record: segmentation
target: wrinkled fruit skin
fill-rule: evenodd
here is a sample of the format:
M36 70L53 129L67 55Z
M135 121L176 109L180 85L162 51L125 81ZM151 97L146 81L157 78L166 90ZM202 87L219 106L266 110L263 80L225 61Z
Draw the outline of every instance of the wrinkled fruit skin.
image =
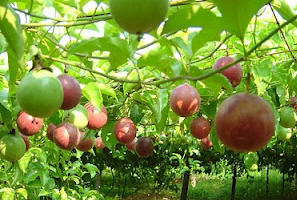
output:
M200 141L200 145L201 145L203 149L207 150L211 148L213 145L210 139L210 138L209 134L206 138L204 138Z
M160 24L165 18L167 14L169 7L169 0L110 0L110 7L112 16L119 25L126 31L133 34L139 34L149 32L157 28Z
M233 87L235 87L240 84L242 77L242 69L240 64L235 64L235 65L229 68L222 71L221 74L222 74L227 78L228 78L231 83ZM214 64L213 68L214 70L225 66L235 61L233 58L229 57L222 57Z
M279 124L285 128L291 128L295 126L296 122L296 113L294 109L290 107L283 107L282 109L281 107L280 114L280 119Z
M104 143L103 142L101 137L97 137L95 141L95 147L98 149L104 149L105 147Z
M285 141L289 141L292 135L292 133L291 129L287 128L285 128L279 125L278 127L277 125L277 136L279 140Z
M94 139L92 138L84 139L85 133L83 132L80 133L80 139L81 137L80 141L76 147L76 149L77 149L81 151L86 152L90 150L92 148L94 144Z
M135 151L136 147L136 144L138 139L135 137L133 141L127 144L126 143L126 148L131 151Z
M136 136L136 128L132 120L128 118L123 118L116 122L114 129L114 134L117 140L122 144L127 144L133 141Z
M102 128L106 123L108 118L107 113L107 112L104 106L102 106L101 111L97 110L90 102L86 104L85 107L87 109L88 113L88 120L89 118L88 124L88 128L94 130Z
M78 128L80 129L85 128L88 124L89 116L88 118L88 113L87 109L83 106L81 105L77 105L76 107L68 111L64 112L64 114L65 120L66 120L74 125Z
M30 146L29 140L27 136L20 134L19 135L21 136L25 143L26 148L25 151L29 151L28 150Z
M22 158L26 150L26 145L22 137L19 135L18 134L14 135L9 134L1 138L0 143L0 157L4 159L11 162L14 162Z
M178 115L182 117L187 117L192 115L198 110L201 101L200 96L196 89L191 86L188 84L182 84L174 89L170 97L170 105L173 111Z
M44 118L52 116L61 106L63 101L63 91L62 86L60 82L51 72L44 70L34 71L27 74L22 80L17 90L16 96L17 100L21 107L23 111L35 117Z
M17 119L17 125L19 130L23 135L30 136L37 134L42 128L43 124L43 119L35 117L34 117L24 112L20 112Z
M215 119L215 126L217 134L220 140L230 149L236 152L250 152L257 151L264 147L270 140L274 134L275 130L275 119L270 105L258 96L251 94L241 93L230 97L225 100L221 105L216 114Z
M56 127L53 123L50 123L47 128L47 135L48 139L52 141L53 143L54 139L53 137L54 131Z
M76 146L80 136L79 130L73 124L67 123L63 123L59 125L58 125L54 131L53 134L53 139L57 146L64 150L71 150Z
M136 146L136 152L138 155L139 156L143 158L147 158L148 157L152 154L154 147L152 139L147 137L141 137L137 139Z
M78 81L73 77L69 75L59 75L58 78L60 80L63 90L63 102L60 109L67 110L74 108L79 103L81 96L81 89Z
M202 117L197 117L199 118L194 119L191 124L190 129L191 134L196 138L198 139L202 139L208 136L211 128L208 120Z

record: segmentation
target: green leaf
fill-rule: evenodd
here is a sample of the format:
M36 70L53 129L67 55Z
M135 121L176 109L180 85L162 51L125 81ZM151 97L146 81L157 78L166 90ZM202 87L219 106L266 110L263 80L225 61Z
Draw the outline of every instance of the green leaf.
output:
M102 96L101 91L97 83L92 82L88 84L83 88L82 93L97 109L101 110L102 104L103 106L103 100Z
M247 27L249 23L252 18L258 11L261 8L266 4L270 2L270 0L212 0L217 6L221 13L223 18L223 22L225 29L231 33L236 35L237 36L242 40L243 40ZM208 22L211 20L204 20Z
M64 189L64 187L62 187L61 191L60 189L61 200L68 200L67 196L68 198L68 196Z
M165 23L162 34L167 34L165 33L173 32L191 27L202 27L202 28L214 30L215 29L219 32L223 32L223 22L221 18L217 16L208 9L205 9L201 7L193 6L186 6L180 9L179 9L174 13L168 17L168 19Z
M209 95L212 96L217 97L222 90L222 88L224 88L228 91L232 91L232 86L230 82L226 77L221 74L214 74L214 75L207 78L201 81L197 81L196 86L196 87L198 91L203 91L204 89L204 93L201 93L201 95L203 94L207 96Z
M164 46L160 47L153 50L152 50L142 56L138 61L138 66L139 68L149 66L153 67L171 77L180 75L182 71L182 63L172 56L168 51L168 47Z
M9 128L11 124L12 123L12 119L11 112L4 106L0 103L0 113L3 121Z
M210 139L213 144L214 150L221 153L222 154L223 154L225 150L224 149L221 143L218 138L216 133L215 130L214 124L213 123L211 128L210 135Z
M6 0L2 0L1 2L0 0L0 28L1 32L5 37L10 47L18 60L20 60L22 57L24 49L24 43L22 35L22 31L18 15L17 15L11 7L7 4Z
M105 146L112 150L113 148L114 150L115 145L118 143L115 137L113 132L115 123L117 122L115 121L108 121L105 125L101 130L101 134L102 140Z
M114 68L126 62L127 62L127 60L130 56L132 51L127 41L116 37L104 37L102 38L93 38L85 40L82 41L71 46L69 50L69 54L78 53L85 53L89 54L95 51L102 51L100 52L106 51L110 52L109 60L112 68Z
M22 188L18 188L16 191L16 192L26 199L28 198L28 194L26 189Z
M72 13L70 14L74 15L78 13L78 10L76 8L76 2L73 0L53 0L53 3L52 3L55 8L62 16L66 14L67 13Z
M138 124L140 122L144 115L142 111L138 105L139 104L132 104L132 107L130 109L130 116L129 118L135 123L133 124Z
M15 192L12 188L4 188L0 190L0 193L2 193L2 195L1 199L4 200L14 200Z
M98 169L95 165L88 163L85 165L85 167L89 172L91 176L91 178L95 177L98 172L100 171Z
M10 93L11 95L15 93L16 88L14 84L15 84L18 68L19 68L21 59L23 55L24 47L24 43L22 35L22 31L18 16L14 11L7 3L5 0L4 1L0 1L0 28L1 32L4 36L5 37L8 44L8 49L7 49L9 61L9 73L10 77L9 79Z
M197 34L193 37L192 42L192 52L194 53L199 49L204 46L207 42L214 41L219 41L220 39L221 30L208 28L205 28L202 30Z
M287 1L288 0L275 0L271 3L273 7L280 15L281 15L283 19L288 20L296 15L296 14L290 6ZM297 21L293 21L292 24L297 27Z
M123 86L124 95L127 95L132 89L138 85L137 83L124 83ZM128 80L132 80L136 81L138 80L140 75L138 74L137 70L134 70L130 72L127 78Z
M11 96L16 93L16 86L15 84L17 76L18 69L20 64L18 59L17 57L11 49L12 48L8 48L7 51L8 55L9 71L10 76L9 81L9 92L10 96Z
M105 84L101 83L99 83L98 86L102 94L103 94L113 97L117 100L116 92L115 92L113 88Z

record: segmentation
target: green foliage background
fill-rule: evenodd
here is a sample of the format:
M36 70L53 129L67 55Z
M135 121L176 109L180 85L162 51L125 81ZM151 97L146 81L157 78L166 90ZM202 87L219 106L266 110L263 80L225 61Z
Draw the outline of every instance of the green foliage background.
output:
M20 109L16 101L15 94L18 83L30 69L37 55L44 66L52 69L58 75L67 71L79 81L83 89L81 104L90 101L100 108L103 103L108 111L109 120L106 126L98 132L90 131L91 136L101 136L107 148L102 151L95 149L88 153L61 151L45 137L46 125L40 134L30 137L31 148L19 162L12 164L5 161L0 162L1 170L0 175L2 199L39 199L50 197L54 199L81 199L104 198L96 188L97 176L105 169L111 169L136 181L147 179L152 183L154 188L167 188L176 189L171 183L172 179L186 171L211 173L215 168L217 162L224 158L230 166L235 158L232 153L225 149L217 138L213 126L210 134L214 147L209 151L202 150L197 140L190 136L189 125L192 119L198 115L213 120L218 107L223 100L233 94L245 91L248 84L249 92L262 96L272 107L278 121L278 109L288 104L288 100L297 94L296 52L296 8L291 8L287 0L274 0L269 7L269 0L216 0L200 1L190 0L172 1L168 17L159 29L141 37L124 32L111 17L107 0L92 1L96 5L86 11L85 7L91 0L10 0L0 2L0 102L1 124L7 128L16 128L15 120ZM114 122L124 116L131 118L137 126L137 136L151 136L156 144L153 155L147 159L139 159L134 152L128 152L123 146L118 144L112 134ZM296 128L290 142L280 142L274 136L268 147L259 152L259 167L271 164L292 177L296 171ZM175 87L183 82L188 82L198 90L203 100L198 114L185 119L175 115L169 107L168 101L170 93ZM234 89L226 78L216 71L211 70L213 63L219 58L227 55L234 57L240 62L244 71L243 81ZM53 122L58 125L64 114L60 111L52 117L45 120L46 124ZM247 80L249 72L251 80L249 84ZM272 10L277 14L275 19L272 14Z

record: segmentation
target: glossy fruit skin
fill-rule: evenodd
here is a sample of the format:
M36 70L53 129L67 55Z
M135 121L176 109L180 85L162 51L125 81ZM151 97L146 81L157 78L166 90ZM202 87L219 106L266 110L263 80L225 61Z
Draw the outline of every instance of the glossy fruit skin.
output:
M104 143L103 142L101 137L97 137L95 141L95 147L98 149L104 149L105 147Z
M77 106L80 101L81 95L81 90L79 82L73 77L69 75L63 74L65 75L59 75L58 78L60 80L63 90L63 102L60 109L67 110L71 109Z
M233 87L235 87L240 84L242 77L242 69L240 64L238 63L231 67L222 71L221 74L223 74L231 83ZM213 69L217 69L225 66L235 61L233 58L229 57L223 57L216 61L216 62L213 67Z
M86 152L88 151L93 147L94 143L94 139L92 138L83 138L85 137L85 133L84 132L80 132L80 141L76 147L76 149L77 149L81 151Z
M27 136L20 134L19 134L22 138L24 140L25 144L26 147L25 152L28 151L28 150L30 146L29 140Z
M153 152L154 147L152 139L147 137L141 137L137 139L136 146L135 150L138 156L144 158L146 158L150 156Z
M17 125L19 130L23 135L30 136L37 134L42 128L43 124L43 119L35 117L34 117L24 112L20 112L17 119Z
M115 125L114 130L114 134L117 140L118 141L122 144L127 144L133 141L136 136L136 128L132 120L128 118L123 118L119 120L118 120Z
M288 107L285 107L281 108L279 113L280 115L280 119L279 124L285 128L291 128L295 126L296 122L296 113L294 109L295 108Z
M72 108L72 109L65 112L64 113L65 120L71 123L77 127L77 128L81 129L87 127L89 119L88 115L88 111L87 110L84 106L80 105L75 106L77 107Z
M85 107L87 109L88 113L88 120L89 118L88 124L88 128L94 130L102 128L106 123L108 118L107 112L103 104L100 112L98 109L96 109L90 102L86 104Z
M182 84L175 88L172 93L170 97L170 105L173 111L178 115L182 117L188 117L194 114L198 109L201 101L200 96L197 90L188 84Z
M276 133L277 131L277 138L280 140L285 141L289 141L292 135L292 133L291 129L282 127L283 126L278 125L277 128Z
M165 18L167 14L169 7L169 0L110 0L110 7L112 16L119 25L125 30L130 33L135 34L139 34L149 32L157 28L160 24Z
M198 139L202 139L208 136L210 132L210 128L211 129L209 121L203 117L198 117L193 120L190 126L190 131L193 136Z
M209 134L208 136L202 139L201 138L200 144L202 148L206 150L210 149L213 145L210 139L210 138Z
M56 127L53 123L50 123L47 128L47 135L48 139L52 141L53 143L54 139L53 137L54 131Z
M14 162L20 159L24 154L26 150L26 145L22 137L19 135L18 134L14 135L8 134L0 139L0 157L4 159L11 162Z
M136 144L138 139L135 137L133 141L127 144L126 143L126 148L131 151L135 151L136 147Z
M19 103L23 111L35 117L44 118L49 117L55 113L61 106L63 101L63 90L60 81L50 72L46 70L42 70L38 71L34 71L27 74L22 80L17 90L16 96Z
M73 124L66 122L67 123L63 123L57 126L53 133L53 139L57 146L64 150L72 150L77 144L79 140L80 134L78 128L73 125Z
M264 147L270 140L274 134L275 130L275 120L272 109L269 104L260 97L252 94L241 93L232 96L228 98L222 103L217 112L215 118L215 128L218 136L221 141L230 149L236 152L250 152L257 151Z

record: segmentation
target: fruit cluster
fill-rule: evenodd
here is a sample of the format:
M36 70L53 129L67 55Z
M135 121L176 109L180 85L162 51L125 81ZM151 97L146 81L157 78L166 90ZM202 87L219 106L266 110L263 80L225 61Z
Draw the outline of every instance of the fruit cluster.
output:
M43 118L51 116L60 109L64 110L63 115L63 122L58 125L51 123L47 125L47 135L48 139L55 143L61 149L70 151L74 148L81 151L86 152L90 150L94 146L99 149L105 148L101 137L94 138L86 136L85 132L79 131L86 128L93 130L99 130L107 123L108 117L106 109L103 104L100 110L94 106L91 102L86 103L84 106L80 105L81 93L80 83L73 77L69 75L61 75L56 78L51 72L44 70L29 72L22 80L17 91L17 99L22 109L17 118L17 126L20 134L16 134L15 130L6 136L2 137L0 141L0 154L2 158L12 162L19 160L29 148L29 141L28 136L32 136L40 132L43 126ZM125 144L129 150L135 150L140 157L147 157L151 155L153 151L153 143L150 138L144 137L136 138L136 128L132 120L128 118L122 118L115 124L114 131L115 138L122 144ZM17 151L11 151L15 146L19 147Z

